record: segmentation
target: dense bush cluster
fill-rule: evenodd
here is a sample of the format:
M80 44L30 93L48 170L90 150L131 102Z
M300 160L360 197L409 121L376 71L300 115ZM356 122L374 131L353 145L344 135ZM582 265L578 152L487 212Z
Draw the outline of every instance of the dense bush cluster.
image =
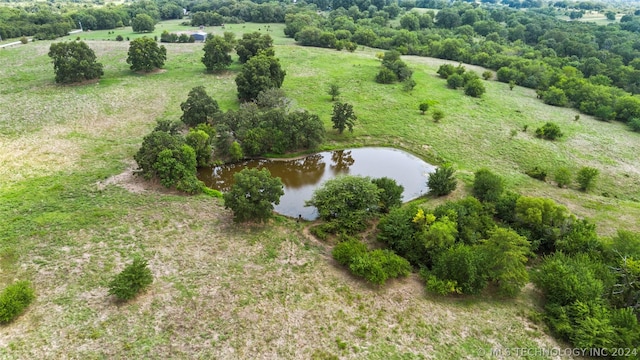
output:
M474 97L479 97L486 92L486 90L478 75L474 72L470 71L466 71L466 68L460 64L456 67L450 64L442 64L436 72L439 76L447 80L447 86L453 89L464 88L465 94Z
M383 250L379 249L368 251L366 245L353 238L349 238L335 246L332 252L334 259L343 265L348 266L352 273L359 276L372 283L378 285L383 285L388 279L407 276L411 271L411 266L408 261L389 250Z

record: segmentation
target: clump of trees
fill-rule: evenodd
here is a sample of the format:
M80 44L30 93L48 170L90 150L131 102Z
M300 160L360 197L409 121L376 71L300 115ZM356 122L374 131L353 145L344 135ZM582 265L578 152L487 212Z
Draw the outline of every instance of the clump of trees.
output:
M157 42L153 39L145 36L131 41L126 62L129 64L132 71L140 71L149 72L155 69L158 69L163 67L166 60L166 48L163 46L158 46Z
M174 33L170 33L166 30L164 30L161 34L160 38L160 42L167 43L193 43L195 42L195 38L191 35L184 34L184 33L179 35Z
M476 73L471 71L467 72L465 67L460 64L456 67L450 64L442 64L437 71L439 76L447 80L447 86L453 89L464 88L465 94L474 97L479 97L486 92L484 85Z
M251 220L265 221L272 217L273 211L273 204L279 204L280 198L284 193L283 186L280 178L272 177L269 171L265 168L260 170L256 169L244 169L234 175L234 183L229 191L223 195L225 208L233 210L233 218L235 222L245 222Z
M411 79L413 72L406 64L405 62L400 59L401 54L397 51L387 51L382 58L381 70L377 75L375 80L379 83L388 84L398 81L403 82Z
M345 241L341 242L335 246L332 252L333 257L341 264L347 266L353 274L357 275L374 284L379 285L383 285L388 279L408 276L411 271L411 266L408 261L389 250L384 250L378 249L369 251L366 246L358 240L353 238L349 238Z
M259 32L254 32L252 33L247 33L243 34L242 38L238 40L235 48L238 55L240 63L246 63L248 60L264 51L265 55L273 57L274 55L273 40L269 34L262 34Z
M48 55L53 60L56 83L68 84L88 80L96 79L103 75L103 65L97 62L95 54L91 48L83 41L72 41L68 42L53 43L50 47Z

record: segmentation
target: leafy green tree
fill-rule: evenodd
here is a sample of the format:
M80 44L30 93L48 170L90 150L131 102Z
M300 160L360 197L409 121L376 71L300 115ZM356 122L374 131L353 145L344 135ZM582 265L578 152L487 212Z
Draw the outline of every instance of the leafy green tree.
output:
M244 154L240 145L237 141L234 141L231 145L229 149L229 153L233 162L237 162L243 159L244 158Z
M234 211L234 222L245 222L251 220L265 221L272 217L273 213L273 204L279 204L280 198L284 193L282 181L276 177L272 177L271 173L265 168L260 170L246 168L234 175L234 183L229 191L223 195L225 207Z
M537 137L542 138L549 140L555 140L564 136L564 135L557 124L550 122L546 122L541 128L537 128L535 132Z
M334 104L333 109L332 118L333 128L338 130L338 134L342 134L346 127L350 132L353 132L354 121L358 119L353 110L353 105L346 103L338 102Z
M479 252L470 246L459 244L459 245L451 247L438 254L435 259L432 269L432 274L439 279L453 281L459 286L462 293L467 294L477 294L483 290L487 284L486 277L484 273L484 262Z
M78 82L86 80L96 79L103 75L103 67L101 63L96 62L96 57L94 52L85 42L79 41L73 41L71 42L63 42L51 44L48 56L53 60L56 83L61 83L65 84Z
M158 46L157 42L152 39L153 38L144 37L135 39L131 41L126 62L129 64L132 71L142 71L149 72L157 68L162 68L166 59L166 48L163 46Z
M433 210L433 214L438 218L446 216L456 220L458 232L457 240L469 245L477 244L480 241L487 238L489 233L496 225L493 219L493 215L491 207L484 206L479 200L471 196L459 200L446 202L438 206Z
M424 115L426 111L428 111L430 104L426 101L419 104L419 110L420 110L422 115Z
M180 119L188 126L197 126L198 124L209 123L213 122L213 118L219 111L219 107L217 101L210 97L203 86L198 86L191 89L188 95L187 100L180 105L183 114Z
M197 165L201 167L209 165L211 158L212 151L211 142L211 138L206 132L202 130L190 129L189 134L187 134L185 138L186 144L190 146L194 150L196 155Z
M229 53L233 50L233 44L229 43L223 36L214 35L207 37L203 50L204 50L204 55L201 60L209 72L221 71L226 69L232 64L232 59Z
M385 177L372 179L372 181L381 191L379 195L380 202L379 207L380 211L384 213L388 213L392 208L402 206L402 194L404 190L403 186L398 184L395 180Z
M484 202L496 202L504 190L504 184L502 178L487 169L479 169L475 174L472 192L475 197Z
M377 240L385 244L396 253L410 261L414 266L426 266L426 262L428 258L426 246L420 238L415 235L419 229L413 221L414 217L418 211L417 206L413 204L397 208L393 208L389 213L381 217L377 225Z
M340 90L339 85L335 83L331 83L329 86L328 93L332 98L333 99L330 101L335 101L336 99L340 94Z
M509 296L514 296L518 294L523 286L527 284L529 280L527 269L525 267L531 246L528 240L511 229L495 228L482 246L486 256L486 261L485 265L488 271L489 277L497 282L499 291L502 295Z
M147 261L139 257L135 257L132 263L126 266L123 271L114 277L109 284L109 295L114 295L120 301L126 301L132 299L140 292L150 285L153 281L153 276L150 269L148 268Z
M281 88L286 73L281 67L278 59L263 52L261 53L250 58L243 66L241 71L237 76L235 80L238 91L238 98L243 101L250 101L255 100L262 91L272 88Z
M471 80L466 82L464 86L464 90L466 95L474 97L479 97L483 94L484 94L486 90L481 80L477 78Z
M6 287L0 295L0 323L9 323L25 311L25 310L35 298L34 291L29 281L18 281Z
M556 183L558 187L562 188L567 186L571 184L571 180L572 176L570 170L565 167L561 167L557 169L556 170L554 174L554 180Z
M449 194L456 189L457 185L457 181L455 177L455 171L450 164L445 164L442 166L436 168L435 172L429 174L427 184L429 188L429 193L435 196L443 196Z
M142 175L145 179L149 180L158 175L154 166L158 159L158 154L165 149L171 149L169 150L179 149L184 144L184 140L181 137L173 135L164 131L156 130L144 137L141 147L134 156Z
M546 91L542 92L542 100L547 104L555 106L566 106L568 102L568 99L565 93L562 89L552 86Z
M595 180L599 173L599 170L594 168L588 167L582 167L578 172L576 176L576 180L579 185L579 189L586 192L593 188L595 184Z
M264 51L267 56L274 56L273 43L273 39L267 34L262 34L259 32L255 32L243 34L242 39L237 41L236 49L237 55L238 53L240 63L246 63L251 58Z
M131 21L132 30L135 32L153 32L155 28L155 23L154 19L150 16L146 14L137 14Z
M397 76L396 75L392 70L385 67L383 67L376 76L375 81L381 84L389 84L393 83L398 80Z
M457 222L448 215L437 218L434 214L425 211L419 208L412 221L415 225L419 229L415 236L421 240L428 252L429 257L433 257L436 254L452 246L455 242L458 235ZM427 259L426 262L429 263L433 259Z
M611 21L615 20L616 16L616 13L612 11L606 11L605 14L606 18Z
M201 192L204 188L204 184L196 178L197 166L196 152L189 145L183 144L177 149L164 149L158 153L156 162L152 165L162 185L168 188L175 186L177 190L183 191L194 194Z
M628 124L631 129L635 132L640 132L640 118L633 118L629 120Z
M319 216L322 220L335 222L338 228L352 233L361 230L366 226L366 222L377 212L379 204L381 190L367 178L358 176L341 176L334 179L329 180L323 184L323 186L314 191L312 198L306 202L306 206L313 206L317 209Z

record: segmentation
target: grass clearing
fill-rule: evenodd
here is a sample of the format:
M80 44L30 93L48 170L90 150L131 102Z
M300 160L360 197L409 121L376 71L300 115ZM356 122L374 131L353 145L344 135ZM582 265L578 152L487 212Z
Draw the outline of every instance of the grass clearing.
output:
M166 44L169 53L165 72L147 75L132 74L125 61L128 42L88 41L105 67L105 75L98 83L79 86L55 86L52 64L46 55L50 42L41 41L0 51L0 110L0 217L0 283L4 286L16 279L29 279L34 283L37 299L16 322L3 327L0 337L0 358L321 358L333 355L343 358L481 358L479 349L526 347L567 347L554 341L536 319L539 304L534 289L528 289L513 302L492 298L439 298L426 295L418 276L392 281L383 288L369 287L330 260L328 247L306 236L302 225L278 216L269 226L235 226L220 200L201 196L182 196L147 185L146 191L132 192L115 185L128 179L133 155L158 118L179 118L180 105L191 88L203 84L224 110L237 107L234 73L239 65L222 74L207 74L200 62L202 44ZM639 165L635 161L637 136L620 124L599 122L585 115L576 123L574 110L543 105L531 90L485 81L488 92L479 100L450 89L434 74L441 60L406 57L418 84L412 93L403 92L400 85L380 85L372 81L380 65L372 48L350 53L296 46L274 31L277 55L287 73L283 87L297 106L319 114L329 129L332 104L325 88L334 81L341 85L341 100L352 103L359 118L352 134L338 135L330 131L326 148L366 145L388 145L403 148L431 161L454 161L467 185L473 172L484 165L505 177L509 185L526 194L550 197L595 220L604 235L620 227L638 231ZM155 279L149 290L130 303L118 306L107 294L107 284L137 253L147 258ZM575 170L586 165L601 169L601 177L592 195L532 180L522 172L534 165L548 167L563 165ZM554 143L534 138L533 131L547 121L556 121L567 136ZM425 99L436 100L446 116L438 125L419 112L418 104ZM231 25L233 31L263 29L264 24ZM529 129L510 139L510 129L519 129L528 124ZM464 185L453 196L465 196Z

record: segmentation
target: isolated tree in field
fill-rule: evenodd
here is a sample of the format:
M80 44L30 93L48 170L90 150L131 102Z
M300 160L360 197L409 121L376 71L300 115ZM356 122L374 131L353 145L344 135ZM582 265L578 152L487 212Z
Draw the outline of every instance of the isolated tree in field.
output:
M114 295L120 301L126 301L135 297L139 292L143 290L153 282L153 276L150 270L147 266L147 261L136 256L131 264L127 265L124 270L113 278L109 285L109 295Z
M85 43L81 41L75 41L71 42L52 43L48 55L53 60L56 83L61 83L65 84L78 82L86 80L96 79L103 75L103 67L101 63L96 62L96 56L92 49Z
M187 125L193 127L199 124L212 122L215 114L219 112L218 102L208 95L204 87L205 86L198 86L190 90L187 100L180 105L183 114L180 119Z
M217 71L221 71L229 67L232 63L232 59L229 53L233 50L233 44L229 42L222 36L215 35L213 36L207 37L204 47L205 54L202 58L202 61L208 71L212 72Z
M267 34L262 34L259 32L254 32L252 33L247 33L243 34L242 39L239 39L236 46L236 51L239 57L240 63L246 63L251 58L259 54L260 52L265 51L267 55L274 56L273 43L273 39Z
M250 101L255 100L262 91L273 88L281 88L286 72L282 69L278 59L263 52L262 52L247 61L243 66L241 71L237 76L235 80L238 92L238 98L243 101Z
M437 109L432 112L432 117L434 121L435 122L437 123L444 118L445 115L443 111L438 109Z
M562 137L564 135L557 124L551 122L547 122L541 127L536 129L535 133L537 137L542 138L549 140L555 140Z
M455 177L455 171L450 164L444 164L443 166L436 168L435 172L430 174L429 175L427 184L429 188L429 194L437 196L443 196L449 194L456 189L457 185L457 181Z
M332 98L331 102L332 101L335 101L336 99L340 94L340 89L338 84L333 83L329 85L328 93Z
M126 62L129 64L132 71L142 71L149 72L158 68L162 68L166 59L166 48L163 46L158 46L157 42L151 38L145 36L131 41Z
M234 211L234 222L243 222L251 220L265 221L272 216L273 208L273 204L279 204L281 196L284 194L283 185L279 177L274 178L268 170L264 168L260 170L256 169L246 169L234 174L234 183L229 192L225 193L223 196L225 207Z
M579 189L586 192L590 190L595 184L595 180L599 173L599 170L589 167L582 167L578 172L576 176L576 180L579 185Z
M351 132L353 132L354 121L358 119L354 112L352 104L337 102L333 107L333 112L332 116L333 128L338 130L339 135L340 133L341 135L346 127Z
M131 21L132 30L135 32L153 32L155 28L155 22L152 17L146 14L137 14Z
M422 115L424 115L427 110L428 112L429 106L430 106L428 102L423 102L419 104L419 110L420 110Z

